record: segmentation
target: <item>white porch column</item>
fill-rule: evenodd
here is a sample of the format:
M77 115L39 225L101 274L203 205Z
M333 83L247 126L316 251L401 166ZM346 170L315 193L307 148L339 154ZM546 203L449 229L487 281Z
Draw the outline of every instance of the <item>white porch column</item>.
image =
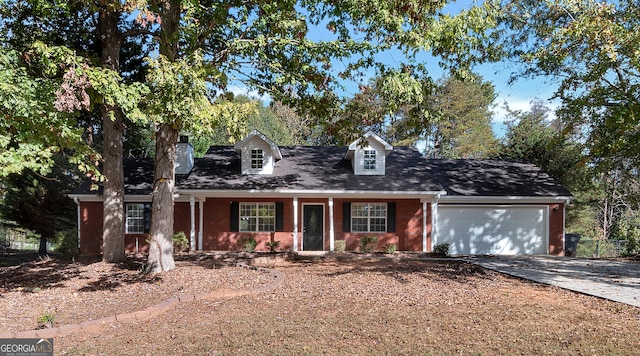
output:
M425 200L424 199L422 208L423 212L423 228L422 232L423 232L422 236L423 252L427 252L427 201ZM432 230L433 228L433 208L432 209ZM433 229L432 231L432 238L433 236ZM432 202L432 207L433 207L433 203Z
M334 202L332 197L329 197L328 203L329 207L329 226L330 248L330 252L334 252L335 242L334 221L334 212L333 205L334 207Z
M201 251L203 250L203 214L204 200L199 200L199 219L198 240L198 250Z
M192 195L190 198L190 251L194 251L196 242L195 237L195 199Z
M438 225L437 227L438 209L438 200L440 196L441 195L437 195L433 200L431 203L431 209L432 229L431 233L432 239L432 247L436 245L437 243L437 231Z
M293 220L294 218L293 227L293 251L296 252L298 251L298 198L294 196L293 201Z

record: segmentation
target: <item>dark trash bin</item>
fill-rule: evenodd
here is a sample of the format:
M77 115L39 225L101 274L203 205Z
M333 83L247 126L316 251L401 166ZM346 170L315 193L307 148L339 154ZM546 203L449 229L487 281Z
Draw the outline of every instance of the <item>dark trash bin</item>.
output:
M578 243L581 237L581 235L580 234L572 233L567 233L569 234L565 234L564 245L565 256L570 257L576 257L577 253L577 249Z

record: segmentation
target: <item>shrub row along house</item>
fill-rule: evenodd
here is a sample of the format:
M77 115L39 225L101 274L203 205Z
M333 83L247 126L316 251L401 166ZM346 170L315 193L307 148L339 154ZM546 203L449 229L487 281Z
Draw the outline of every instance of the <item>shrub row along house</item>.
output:
M279 241L281 249L293 251L334 251L336 241L345 240L346 250L357 250L359 238L376 235L378 249L387 244L395 244L398 250L431 252L436 244L449 243L451 254L563 254L565 209L571 198L569 192L534 165L519 162L492 160L453 160L425 159L416 148L392 146L371 131L347 147L321 146L279 147L261 133L254 131L234 146L212 146L203 158L193 159L193 147L182 138L177 148L174 230L186 232L192 250L216 251L242 249L245 238L255 238L258 250L268 250L267 241ZM151 214L150 207L153 170L153 161L149 159L125 159L125 178L126 248L128 252L144 252ZM102 199L100 191L91 191L87 182L70 194L78 204L79 236L81 253L87 255L101 253L102 219Z

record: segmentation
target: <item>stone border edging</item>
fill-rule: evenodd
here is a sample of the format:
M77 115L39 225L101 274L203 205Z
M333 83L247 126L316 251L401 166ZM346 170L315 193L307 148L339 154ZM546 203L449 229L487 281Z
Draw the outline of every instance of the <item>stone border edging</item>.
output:
M76 324L72 324L49 328L16 332L0 333L0 338L52 338L62 336L66 336L78 332L86 332L90 333L100 331L109 324L116 322L121 323L125 323L148 320L156 317L172 309L181 302L188 302L200 300L215 300L231 298L252 294L258 294L272 290L280 286L284 281L284 276L279 272L273 269L269 269L255 266L251 266L244 263L237 263L235 267L240 267L255 270L260 270L269 273L274 280L265 285L253 288L243 289L234 289L222 288L211 292L192 295L181 295L167 299L159 303L142 310L87 321Z

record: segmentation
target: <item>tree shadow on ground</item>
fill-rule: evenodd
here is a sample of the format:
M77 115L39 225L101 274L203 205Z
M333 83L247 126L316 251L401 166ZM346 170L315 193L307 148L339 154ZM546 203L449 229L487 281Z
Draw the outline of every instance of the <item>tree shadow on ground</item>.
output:
M251 266L256 264L255 261L260 258L273 259L279 258L282 260L287 260L291 258L289 254L285 252L278 252L274 253L266 252L255 252L251 253L243 252L230 251L228 252L202 252L182 253L174 255L176 266L185 265L195 265L205 268L214 269L223 267L234 266L241 263Z
M462 283L472 280L483 279L494 279L494 272L477 265L464 261L453 259L420 260L411 258L363 258L341 258L332 260L323 258L317 258L312 260L306 259L300 259L292 263L300 265L318 264L323 263L339 269L328 273L324 275L332 277L349 274L361 274L372 273L386 275L396 280L401 283L412 283L405 276L417 274L425 278L436 280L456 281Z
M101 263L101 256L82 257L74 259L68 259L53 255L49 256L40 256L35 253L21 253L11 255L11 265L0 267L0 292L19 291L30 292L38 289L65 288L65 282L72 279L87 280L87 286L80 288L80 291L88 291L112 289L127 283L152 283L157 282L159 277L142 273L144 262L140 257L128 257L123 263L109 264Z

